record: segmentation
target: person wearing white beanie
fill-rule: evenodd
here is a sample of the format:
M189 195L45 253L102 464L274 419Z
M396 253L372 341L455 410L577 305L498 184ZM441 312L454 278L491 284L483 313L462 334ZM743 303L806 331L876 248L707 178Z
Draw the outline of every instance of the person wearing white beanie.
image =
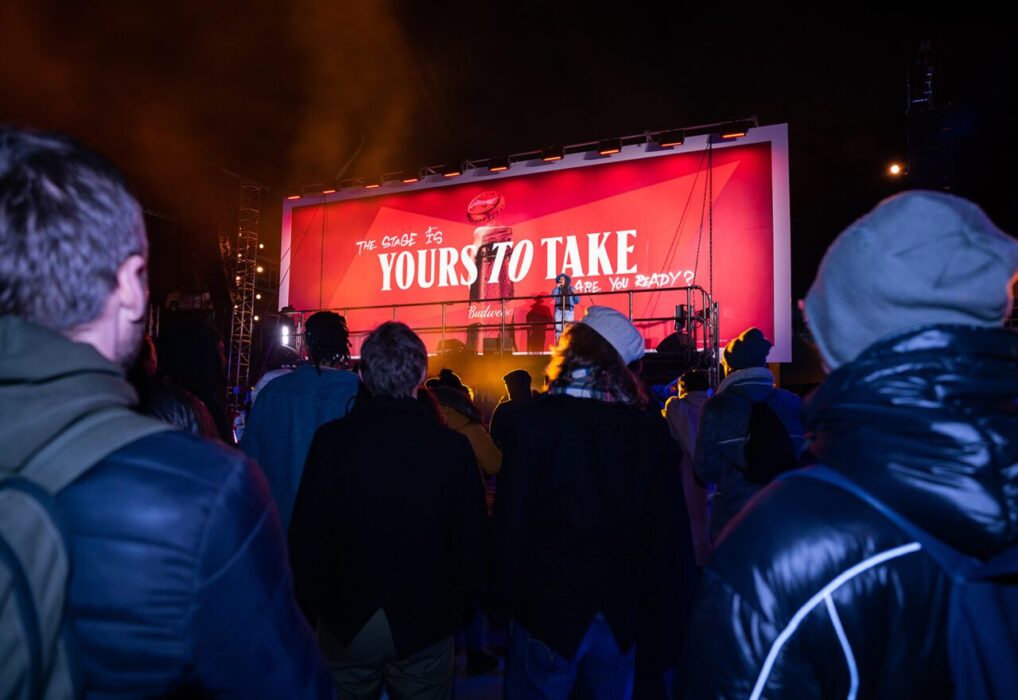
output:
M675 665L695 583L695 559L679 469L682 456L663 419L646 412L641 387L627 365L643 355L644 339L627 317L614 309L594 306L580 322L567 327L553 349L548 393L521 409L512 440L506 445L493 522L492 597L496 619L512 620L504 697L565 697L572 688L596 689L598 698L663 695L666 670Z
M698 669L685 689L690 697L878 697L883 698L1018 697L1015 632L1018 592L1014 585L1018 544L1018 332L1002 326L1010 313L1018 259L1018 242L997 228L974 202L938 192L912 191L887 199L840 234L827 251L805 302L807 320L830 375L805 403L803 417L818 465L783 477L759 493L727 531L708 568L695 613L685 667ZM958 560L977 570L996 566L996 577L968 585Z

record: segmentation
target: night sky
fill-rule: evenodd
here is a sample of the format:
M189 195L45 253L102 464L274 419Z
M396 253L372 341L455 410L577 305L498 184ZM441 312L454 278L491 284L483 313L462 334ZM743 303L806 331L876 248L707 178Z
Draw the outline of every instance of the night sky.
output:
M212 202L226 168L269 186L261 227L268 249L278 249L280 199L301 184L333 180L337 174L360 176L752 115L764 123L790 123L794 296L804 294L826 244L847 224L906 182L885 175L888 163L906 158L905 78L923 40L933 40L936 99L956 146L951 189L976 199L1008 231L1018 230L1018 205L1012 193L1018 38L1002 24L970 25L883 15L832 16L822 11L786 16L719 5L708 12L675 2L663 11L641 3L373 2L145 3L75 3L46 1L0 3L0 121L68 133L106 154L126 170L146 207L165 216L200 275L215 276L218 269Z

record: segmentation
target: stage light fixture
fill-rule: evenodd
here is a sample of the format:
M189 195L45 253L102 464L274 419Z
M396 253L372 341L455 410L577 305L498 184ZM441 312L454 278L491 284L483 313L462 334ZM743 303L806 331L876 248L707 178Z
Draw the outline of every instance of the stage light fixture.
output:
M292 194L294 195L290 195L286 198L289 200L296 200L301 198L301 195L297 194Z
M262 266L257 266L256 270L258 274L259 273L263 273L264 271L264 267Z
M507 171L510 167L510 162L508 157L504 157L500 158L494 158L489 161L488 166L490 172L502 172Z
M258 292L255 296L256 300L260 300L262 297L263 296L259 293Z
M721 139L732 139L746 136L751 125L744 122L730 124L724 127L721 133Z
M684 143L684 133L681 131L671 131L658 135L657 140L659 146L663 148L670 148L683 145Z
M372 178L370 179L364 179L364 189L373 189L381 187L381 178Z
M462 170L460 166L450 165L452 166L446 166L440 170L442 176L446 178L450 178L462 175Z
M561 160L564 158L564 149L560 146L556 146L554 147L550 147L544 150L541 155L541 160L545 162L553 162Z
M259 249L264 249L264 243L259 243Z
M325 195L331 194L336 192L337 190L334 188L330 188L322 191L322 194Z
M256 322L260 320L260 318L258 315L254 315L253 320Z
M616 138L617 139L608 139L600 142L598 149L599 155L606 156L621 153L621 140Z
M892 163L888 169L888 173L893 176L899 176L904 173L904 169L902 165L898 163Z

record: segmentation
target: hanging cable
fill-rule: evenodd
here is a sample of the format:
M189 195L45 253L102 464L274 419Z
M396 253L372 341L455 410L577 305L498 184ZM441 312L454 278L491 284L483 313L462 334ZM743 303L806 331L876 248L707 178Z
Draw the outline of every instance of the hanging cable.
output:
M709 210L708 253L709 278L708 291L713 301L713 197L713 148L712 140L708 138L708 149L707 154L708 164L707 175L710 192L709 197Z
M706 158L706 151L701 156L684 206L674 231L672 240L664 257L664 269L670 269L681 242L681 233L684 226L691 201L700 175L704 170L704 165ZM655 305L663 292L657 291L649 295L645 310ZM702 233L702 216L700 228Z
M325 247L326 225L327 210L323 194L323 200L321 205L322 213L321 247L320 256L320 272L319 295L319 309L322 309L323 298L324 276L324 257Z

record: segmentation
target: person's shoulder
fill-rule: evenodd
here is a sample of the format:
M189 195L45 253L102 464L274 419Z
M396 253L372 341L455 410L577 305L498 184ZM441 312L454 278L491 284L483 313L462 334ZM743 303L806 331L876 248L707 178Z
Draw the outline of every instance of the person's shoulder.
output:
M537 420L558 414L565 410L569 410L574 402L580 400L573 397L558 394L542 393L520 407L519 412L520 419L524 421Z
M195 436L173 430L168 430L140 438L113 452L101 462L102 466L145 473L151 472L152 478L181 478L209 485L228 477L231 473L243 467L248 459L243 453L218 441Z
M315 442L331 445L339 445L351 434L359 434L363 432L365 426L362 425L362 416L355 411L351 411L343 416L330 420L320 425L316 430L314 436Z
M197 552L211 518L229 512L264 510L270 500L264 478L253 462L242 453L223 444L177 431L167 431L143 437L113 452L98 463L82 477L61 492L57 498L74 531L89 533L91 539L113 541L126 540L147 544L157 550ZM103 508L95 508L97 502L102 502Z
M330 385L356 388L359 383L359 379L356 373L346 369L322 368L320 377L323 382Z
M801 406L802 402L802 398L797 394L784 388L776 388L774 393L775 397L780 404L790 406Z
M728 588L761 611L777 600L788 606L789 615L825 587L854 569L860 570L912 553L920 548L864 503L831 485L802 477L776 480L759 492L723 532L709 566L713 576L723 581Z

